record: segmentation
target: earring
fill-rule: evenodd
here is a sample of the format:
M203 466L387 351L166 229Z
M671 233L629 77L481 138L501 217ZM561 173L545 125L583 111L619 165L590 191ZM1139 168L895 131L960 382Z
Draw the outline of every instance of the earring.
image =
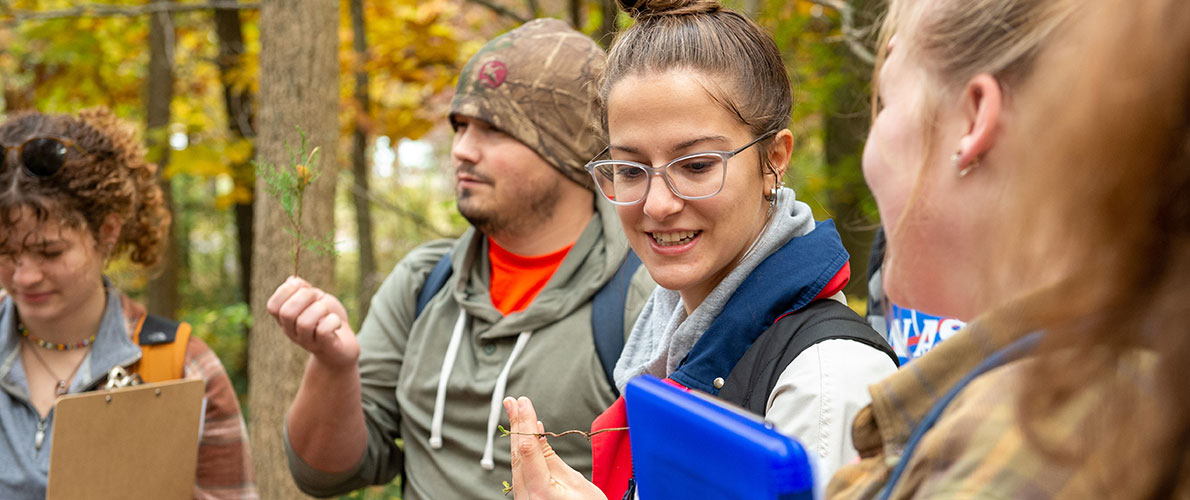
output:
M959 178L962 178L966 176L973 170L979 166L979 161L978 157L974 159L968 164L965 166L960 166L961 155L961 151L956 151L951 157L952 164L958 171Z
M779 192L783 186L783 181L779 180L777 184L772 187L769 191L763 198L771 203L775 203Z

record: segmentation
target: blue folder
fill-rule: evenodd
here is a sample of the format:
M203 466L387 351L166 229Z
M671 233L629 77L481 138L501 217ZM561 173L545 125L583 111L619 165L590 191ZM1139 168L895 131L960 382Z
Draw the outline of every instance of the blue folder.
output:
M697 391L688 392L648 375L642 375L629 382L624 393L635 476L640 500L699 499L742 500L812 500L813 484L811 467L803 447L795 440L779 433L769 424L744 410Z

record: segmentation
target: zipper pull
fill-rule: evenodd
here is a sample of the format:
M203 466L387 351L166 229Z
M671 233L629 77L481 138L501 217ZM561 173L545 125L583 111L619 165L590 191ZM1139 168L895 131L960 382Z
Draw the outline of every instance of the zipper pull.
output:
M39 451L41 449L44 439L45 435L45 431L47 424L45 420L39 420L38 424L38 428L34 436L35 440L35 449Z

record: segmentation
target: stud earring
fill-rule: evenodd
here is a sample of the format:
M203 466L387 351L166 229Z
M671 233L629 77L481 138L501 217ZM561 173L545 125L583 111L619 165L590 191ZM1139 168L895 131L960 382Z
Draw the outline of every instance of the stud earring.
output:
M977 158L973 159L970 163L965 166L960 166L961 154L961 150L952 154L951 159L952 164L958 171L959 178L965 177L973 170L979 166L979 159Z

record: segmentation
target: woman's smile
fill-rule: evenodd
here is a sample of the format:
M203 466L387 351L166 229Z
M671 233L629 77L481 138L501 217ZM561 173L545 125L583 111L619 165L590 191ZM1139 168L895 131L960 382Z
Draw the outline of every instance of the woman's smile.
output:
M674 231L658 231L646 232L651 237L653 250L665 254L675 254L684 252L693 248L702 232L701 230L680 230Z

